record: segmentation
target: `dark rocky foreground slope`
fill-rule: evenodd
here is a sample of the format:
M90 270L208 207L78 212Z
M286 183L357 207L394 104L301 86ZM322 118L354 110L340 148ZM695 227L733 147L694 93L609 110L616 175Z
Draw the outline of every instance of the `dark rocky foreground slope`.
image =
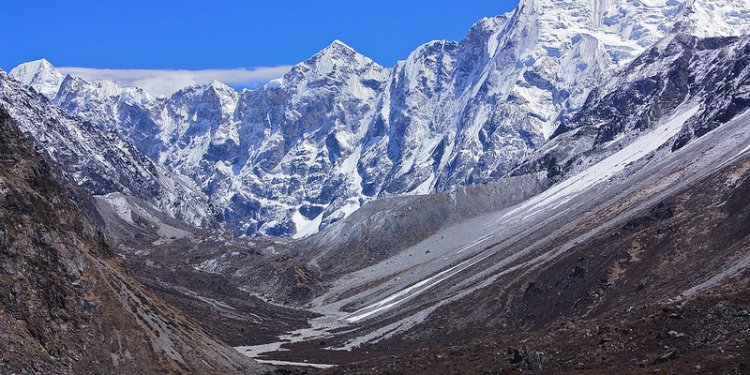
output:
M112 373L132 374L195 373L208 374L259 373L263 368L225 346L177 311L157 299L130 277L113 254L99 229L101 223L92 200L81 189L60 181L48 164L37 155L5 111L0 109L0 285L0 373L49 374L79 374Z

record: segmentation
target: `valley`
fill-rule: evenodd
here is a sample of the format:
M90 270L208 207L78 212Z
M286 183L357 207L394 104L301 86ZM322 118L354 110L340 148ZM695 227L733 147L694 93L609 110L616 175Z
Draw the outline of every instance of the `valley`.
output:
M334 374L679 373L741 374L750 371L750 28L750 0L644 0L621 2L602 0L521 1L513 11L477 21L462 41L428 41L392 67L384 67L338 40L258 88L238 90L218 81L185 87L165 96L115 82L67 75L45 59L24 63L0 75L0 279L6 288L0 295L0 373Z

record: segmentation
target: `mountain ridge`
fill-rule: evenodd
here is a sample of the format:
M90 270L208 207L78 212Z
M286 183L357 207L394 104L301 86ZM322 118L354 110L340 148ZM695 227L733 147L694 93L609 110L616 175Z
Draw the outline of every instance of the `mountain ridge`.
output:
M393 68L384 68L337 39L284 76L254 90L225 90L224 101L185 95L196 87L180 90L170 98L154 99L132 95L114 100L102 90L67 90L54 101L70 112L88 118L102 128L114 128L146 156L191 178L215 201L236 233L305 236L340 220L369 201L385 197L448 191L459 186L485 183L500 178L543 145L557 130L559 120L582 106L592 90L605 83L611 75L670 32L674 24L700 34L738 33L737 29L711 23L712 17L727 18L726 25L745 21L750 3L737 6L724 0L719 8L703 0L678 1L656 0L628 2L566 0L553 3L523 0L513 12L477 21L462 41L435 41L424 44Z
M514 12L478 21L462 41L432 41L421 46L393 68L384 68L338 40L259 89L238 92L218 82L184 88L170 97L153 98L125 88L68 76L51 102L0 71L0 99L35 146L96 196L96 208L119 255L140 281L246 356L268 363L330 368L330 373L408 373L593 372L741 372L748 367L750 280L750 35L730 25L746 18L744 1L607 0L522 1ZM179 213L195 219L208 213L180 209L161 214L193 190L197 208L218 206L225 227L217 230L179 222ZM185 182L164 201L164 191L183 177ZM9 186L0 179L0 193Z
M92 195L105 195L118 192L140 198L166 214L194 225L216 226L217 221L210 203L200 190L194 187L193 182L153 162L136 150L134 146L111 130L103 130L90 123L68 114L43 96L31 90L5 73L0 71L0 104L13 118L24 133L36 146L42 150L75 181Z

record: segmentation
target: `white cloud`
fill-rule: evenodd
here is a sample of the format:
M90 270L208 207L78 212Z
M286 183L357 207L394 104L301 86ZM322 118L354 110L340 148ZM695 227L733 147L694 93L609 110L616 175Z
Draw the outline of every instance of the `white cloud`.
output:
M187 86L210 83L216 80L235 87L248 87L257 85L282 76L290 70L292 66L280 66L276 67L262 67L250 69L206 70L159 70L137 69L106 69L71 67L56 68L63 73L79 77L91 81L101 81L106 80L113 81L121 86L136 86L156 95L169 95Z

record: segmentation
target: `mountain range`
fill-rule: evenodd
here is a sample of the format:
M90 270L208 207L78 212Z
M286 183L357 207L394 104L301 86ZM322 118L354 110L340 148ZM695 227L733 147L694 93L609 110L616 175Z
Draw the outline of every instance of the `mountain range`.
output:
M435 41L421 46L393 68L384 68L338 40L263 88L238 92L218 82L186 88L167 98L153 96L138 88L122 88L111 82L88 82L78 77L64 76L45 60L23 64L12 70L9 75L40 92L70 115L81 117L106 132L114 131L157 165L184 176L196 184L223 217L220 221L240 235L261 234L304 237L344 218L368 202L384 197L434 193L499 179L547 143L569 114L582 107L590 94L679 24L688 34L702 37L740 35L747 31L747 13L739 1L664 1L596 2L595 6L579 1L523 1L514 12L479 21L461 42ZM206 216L192 221L215 219L204 206Z
M522 0L513 12L477 21L462 41L431 41L392 67L383 67L338 40L261 88L239 91L220 82L183 88L166 98L139 89L62 74L46 60L25 63L0 76L1 132L0 219L8 223L0 232L0 242L25 253L0 252L2 270L19 280L3 300L0 323L25 343L41 343L43 353L62 353L65 339L77 342L68 353L26 363L14 356L9 369L68 367L60 373L92 370L77 362L88 344L82 337L67 338L66 318L91 337L114 336L129 321L151 342L157 361L146 372L254 373L269 370L228 350L221 341L261 363L284 367L276 373L552 373L671 372L745 373L749 365L750 293L750 0ZM113 356L135 373L148 352L139 350L135 357ZM113 299L101 285L128 289L132 299ZM38 295L48 288L63 296L42 307ZM43 276L34 285L17 270L30 269ZM101 311L132 311L117 320ZM40 207L19 197L45 197ZM101 349L89 357L102 362L108 351ZM38 242L17 228L34 228Z

